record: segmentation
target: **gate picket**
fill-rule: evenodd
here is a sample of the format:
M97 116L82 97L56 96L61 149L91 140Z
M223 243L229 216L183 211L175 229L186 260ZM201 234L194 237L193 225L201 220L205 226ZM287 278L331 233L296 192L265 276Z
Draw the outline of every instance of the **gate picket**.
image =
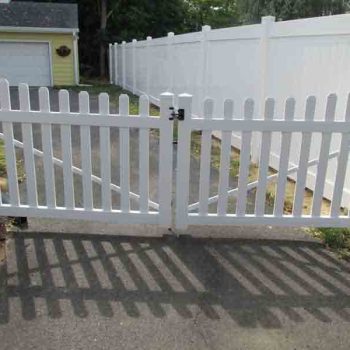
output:
M324 130L322 134L321 147L319 157L319 162L317 167L317 171L315 188L313 196L312 209L312 216L320 217L321 211L321 207L326 177L326 174L328 166L328 156L330 151L330 147L332 134L328 130ZM334 121L335 115L335 111L337 98L335 94L330 94L327 99L327 104L325 118L326 122Z
M283 132L282 135L280 153L280 160L278 170L278 177L276 191L276 196L274 210L274 215L278 217L282 216L284 211L285 191L286 189L287 179L289 160L291 141L292 134L289 132ZM289 98L286 102L285 109L285 120L287 121L294 120L295 101L293 98Z
M91 154L91 142L90 125L83 125L80 127L81 157L82 167L83 175L82 173L83 191L83 203L84 209L89 211L93 209L93 201L92 184L91 177L92 173ZM86 92L79 92L79 109L80 113L85 114L89 114L90 110L89 101L89 94Z
M64 193L64 204L67 209L74 209L74 188L73 183L72 160L72 152L71 129L71 125L61 125L61 139L62 149L63 171ZM69 98L69 94L67 90L59 90L59 108L61 113L68 113L70 110Z
M13 206L19 206L20 202L19 195L18 181L16 159L14 144L13 123L8 121L3 123L3 129L5 144L6 167L8 179L9 188L10 204ZM5 80L0 81L0 102L2 110L6 112L7 111L11 110L11 103L10 98L9 83Z
M52 138L52 124L43 123L41 126L42 141L43 153L43 158L44 174L45 186L46 204L48 208L54 209L56 205L55 174L54 173L53 159ZM39 90L39 100L40 112L50 112L50 107L49 92L46 87L41 87Z
M33 138L32 123L22 123L22 134L24 146L24 161L26 174L26 178L28 202L29 206L35 207L38 205L37 190L37 185L35 167L33 148ZM27 84L20 84L18 88L19 92L19 101L20 109L24 111L31 111L30 103L29 88Z
M218 194L219 196L217 209L218 215L224 215L227 213L228 201L229 179L230 170L231 148L231 138L232 132L228 131L222 131L221 148L220 160L219 179L219 185ZM234 105L232 100L225 100L224 105L224 119L229 120L233 118Z
M210 186L210 170L212 137L212 132L209 130L202 130L201 143L200 167L199 192L199 211L200 215L206 215L208 212L208 202ZM204 102L203 112L204 119L212 119L214 105L212 99L206 99Z
M100 157L101 177L102 181L101 188L101 197L102 207L104 211L111 211L112 206L111 197L111 161L110 138L110 128L107 126L100 126L99 130L100 142ZM99 96L99 115L109 115L109 96L105 93L101 93Z
M148 203L149 199L149 129L141 129L139 132L139 188L140 200L139 204L141 213L146 213L149 211L149 207ZM147 118L149 115L149 100L147 96L144 95L140 97L139 108L139 113L141 118Z
M262 134L261 151L259 165L259 173L257 189L256 193L255 206L255 212L257 216L263 216L265 213L266 193L267 187L267 180L269 164L270 153L271 145L271 131L264 131ZM275 101L270 98L265 101L265 105L264 120L272 120L274 115Z
M129 166L129 159L130 155L129 144L129 128L119 128L120 136L119 140L120 144L120 176L121 198L121 212L129 212L130 208L129 194L130 190L129 179L130 175ZM126 117L129 115L129 97L126 95L120 95L119 100L119 112L121 116Z
M293 216L298 217L302 215L304 196L305 191L307 174L308 168L308 163L310 152L312 133L310 132L302 132L302 139L300 151L299 164L297 172L297 178L295 191L293 205ZM315 109L316 105L316 100L314 96L311 96L307 98L305 114L305 121L310 121L314 120Z
M345 179L349 158L350 136L350 132L348 133L343 133L341 139L340 150L339 155L337 161L337 170L334 185L333 195L331 205L331 217L337 217L340 212L341 202L344 186ZM347 106L344 120L350 122L350 93L347 100Z
M236 212L237 216L246 216L247 196L247 188L249 172L250 157L251 151L250 153L252 135L252 131L242 131L242 146L240 154L240 164L239 171L238 188L238 192ZM247 121L252 120L253 116L254 106L254 101L250 99L245 101L244 110L244 120Z

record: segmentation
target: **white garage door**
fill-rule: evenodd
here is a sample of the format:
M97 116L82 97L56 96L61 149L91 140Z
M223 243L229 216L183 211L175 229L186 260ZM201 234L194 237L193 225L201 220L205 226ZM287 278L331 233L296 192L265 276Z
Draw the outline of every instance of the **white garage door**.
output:
M49 44L47 43L11 42L0 42L0 78L6 78L10 83L10 85L17 85L20 83L26 83L32 86L51 86L51 80L50 55Z

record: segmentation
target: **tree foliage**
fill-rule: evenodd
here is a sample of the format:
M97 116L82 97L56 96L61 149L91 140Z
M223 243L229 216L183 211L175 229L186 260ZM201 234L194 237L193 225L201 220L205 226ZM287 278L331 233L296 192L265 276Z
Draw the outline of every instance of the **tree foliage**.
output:
M81 44L80 49L82 57L82 61L86 64L86 68L90 69L92 74L96 73L94 69L96 65L96 57L99 43L102 42L106 44L112 42L130 41L133 39L144 39L149 35L153 37L165 36L168 31L184 31L184 24L185 8L182 0L108 0L107 5L107 25L105 30L101 31L98 19L100 12L100 4L101 0L80 0L79 3L80 26L81 30ZM86 45L88 41L91 45ZM91 15L95 12L95 16Z
M321 16L344 13L348 9L349 1L339 0L238 0L237 5L240 18L242 23L254 23L259 22L262 16L271 15L275 16L277 20L287 20L301 18Z
M191 31L199 31L203 25L209 25L213 28L217 28L228 27L233 26L238 24L238 15L236 3L236 0L189 0L184 2L186 7L186 14L185 18L186 24L186 30Z

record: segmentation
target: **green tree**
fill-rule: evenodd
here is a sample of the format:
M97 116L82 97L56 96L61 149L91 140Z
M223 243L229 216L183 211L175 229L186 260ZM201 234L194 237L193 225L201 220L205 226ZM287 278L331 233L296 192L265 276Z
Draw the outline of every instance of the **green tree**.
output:
M233 26L238 24L238 15L237 11L236 0L185 0L184 3L186 7L186 13L185 22L187 30L192 30L199 31L203 25L209 25L213 28L219 28Z
M301 18L312 17L344 13L349 7L349 0L237 0L237 4L240 15L240 21L243 23L255 23L259 22L262 16L271 15L275 16L277 20L287 20Z
M96 61L98 56L100 69L100 76L105 76L106 48L109 42L131 41L133 39L144 39L149 35L155 37L164 36L168 31L183 32L184 28L183 24L184 12L183 0L79 0L79 9L80 21L81 37L81 44L80 49L82 57L82 61L86 63L86 67L92 74L96 74Z

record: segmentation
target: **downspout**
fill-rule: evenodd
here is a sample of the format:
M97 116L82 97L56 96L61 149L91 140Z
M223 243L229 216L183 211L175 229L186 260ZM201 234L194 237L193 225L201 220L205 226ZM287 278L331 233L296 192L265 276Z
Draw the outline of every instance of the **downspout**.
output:
M80 78L79 67L79 57L78 46L78 42L79 38L78 31L75 31L73 34L73 45L74 63L74 72L75 84L78 85L79 85Z

